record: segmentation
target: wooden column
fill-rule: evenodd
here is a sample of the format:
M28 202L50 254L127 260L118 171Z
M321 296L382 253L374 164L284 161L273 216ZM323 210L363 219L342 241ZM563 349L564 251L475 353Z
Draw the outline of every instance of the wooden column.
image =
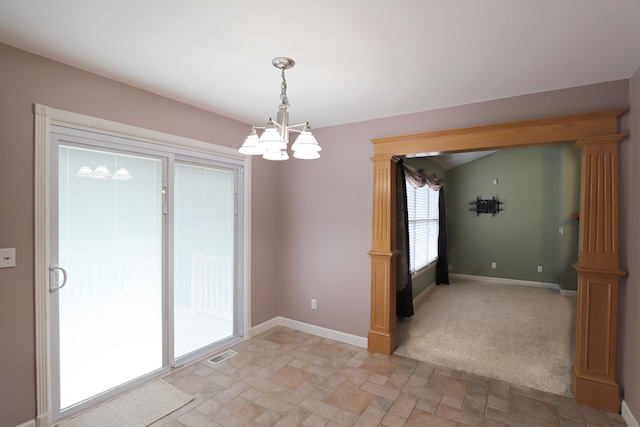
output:
M372 158L374 165L373 190L372 246L369 252L371 260L371 308L370 329L368 335L368 349L373 352L389 355L397 348L396 319L395 307L396 303L396 257L398 253L396 246L395 231L395 181L395 157L390 156L376 156Z
M578 261L574 266L578 273L576 328L576 353L572 371L572 389L577 403L616 413L620 411L620 390L615 380L616 364L618 279L626 274L619 269L618 235L618 143L625 135L612 135L583 138L578 140L576 145L582 149L580 233Z

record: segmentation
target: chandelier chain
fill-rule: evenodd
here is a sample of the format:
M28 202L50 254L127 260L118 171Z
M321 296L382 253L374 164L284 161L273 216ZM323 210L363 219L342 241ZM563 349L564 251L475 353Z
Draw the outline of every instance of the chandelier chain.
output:
M280 96L282 103L288 107L290 106L288 98L286 92L287 88L287 84L285 76L285 68L282 68L281 74L282 78L281 89L281 94Z

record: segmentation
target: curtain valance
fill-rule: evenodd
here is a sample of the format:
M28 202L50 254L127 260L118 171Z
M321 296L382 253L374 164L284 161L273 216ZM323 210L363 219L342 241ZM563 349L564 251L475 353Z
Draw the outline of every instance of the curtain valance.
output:
M442 188L443 180L437 177L435 173L427 174L423 168L417 169L414 168L405 164L404 167L405 174L408 178L410 183L416 188L423 187L427 185L434 191L438 191Z

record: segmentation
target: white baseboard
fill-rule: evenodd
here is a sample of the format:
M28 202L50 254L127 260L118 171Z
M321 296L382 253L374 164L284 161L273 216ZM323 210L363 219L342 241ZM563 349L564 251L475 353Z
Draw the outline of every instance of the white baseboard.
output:
M368 344L368 339L365 337L361 337L302 322L278 316L251 329L251 336L254 336L264 332L276 326L281 326L307 333L324 338L331 339L336 341L353 345L364 348L367 348Z
M30 420L21 424L15 427L37 427L37 424L35 418L34 420Z
M554 290L561 291L560 285L555 283L540 282L501 278L480 276L469 275L459 274L449 274L449 278L455 278L473 280L501 284L508 284L522 286L537 287L550 289Z
M274 327L279 326L279 317L275 317L254 327L250 328L249 333L248 339L267 331Z
M640 425L637 420L631 412L626 402L623 399L621 407L621 414L628 427L640 427Z
M571 290L566 290L562 289L560 292L561 296L577 297L577 291Z

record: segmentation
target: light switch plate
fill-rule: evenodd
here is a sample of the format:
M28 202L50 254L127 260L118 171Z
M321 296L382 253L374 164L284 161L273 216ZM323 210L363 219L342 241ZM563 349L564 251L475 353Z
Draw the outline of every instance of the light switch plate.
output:
M16 253L15 248L4 248L0 250L0 268L15 267L16 265Z

